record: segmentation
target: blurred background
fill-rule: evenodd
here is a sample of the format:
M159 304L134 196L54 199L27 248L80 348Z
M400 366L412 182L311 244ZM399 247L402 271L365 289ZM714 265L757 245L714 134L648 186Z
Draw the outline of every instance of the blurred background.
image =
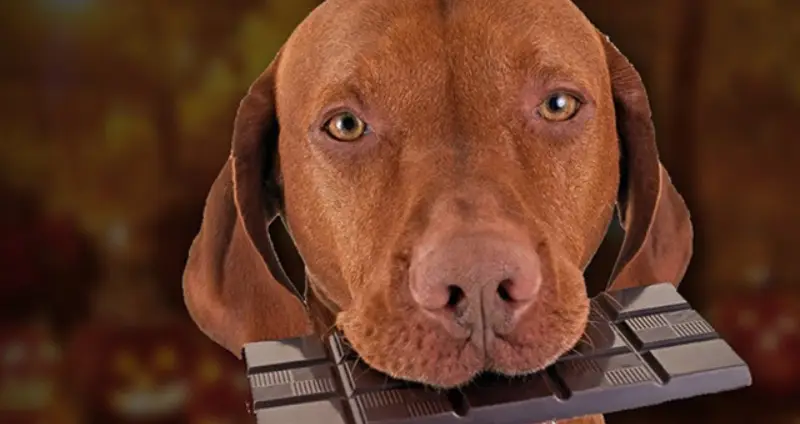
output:
M206 192L228 154L232 120L239 100L294 27L319 1L228 0L224 2L73 0L8 0L0 2L2 55L0 62L0 317L0 417L1 423L174 423L179 424L250 423L244 404L246 382L240 364L196 331L181 301L180 279L187 251L199 225ZM800 423L800 379L800 261L792 255L800 229L800 192L792 184L800 166L800 54L800 2L793 0L578 0L578 4L636 65L649 89L662 157L694 215L697 254L680 289L750 364L756 384L750 389L609 416L609 423L651 422ZM593 269L607 269L613 263L619 232L613 230Z

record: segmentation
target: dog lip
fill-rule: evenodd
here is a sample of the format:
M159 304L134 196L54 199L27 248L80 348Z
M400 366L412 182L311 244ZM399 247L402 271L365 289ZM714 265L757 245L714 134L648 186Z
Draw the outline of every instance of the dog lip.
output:
M418 311L423 314L443 327L448 332L449 336L456 340L468 340L474 334L474 327L470 325L465 325L459 322L457 318L453 319L454 311L445 309L443 310L430 310L419 306Z
M509 310L508 319L504 322L493 325L487 331L487 333L491 333L498 336L501 340L505 336L512 334L517 328L520 323L531 309L537 303L538 299L534 299L533 301L513 301L503 307ZM486 320L488 326L489 320Z

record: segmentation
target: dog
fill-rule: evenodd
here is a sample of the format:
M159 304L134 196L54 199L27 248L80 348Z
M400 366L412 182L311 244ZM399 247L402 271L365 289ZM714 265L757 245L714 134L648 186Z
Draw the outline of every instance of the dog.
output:
M328 0L316 8L296 29L241 101L234 124L231 153L208 194L202 225L189 253L183 284L185 301L192 319L212 340L238 355L246 342L302 336L338 327L367 364L391 376L443 388L462 386L484 370L512 376L539 371L576 345L587 324L589 304L583 273L605 236L616 211L626 234L608 286L614 289L682 280L692 254L693 232L687 207L659 159L648 98L641 78L627 58L569 0ZM603 422L601 415L571 422Z

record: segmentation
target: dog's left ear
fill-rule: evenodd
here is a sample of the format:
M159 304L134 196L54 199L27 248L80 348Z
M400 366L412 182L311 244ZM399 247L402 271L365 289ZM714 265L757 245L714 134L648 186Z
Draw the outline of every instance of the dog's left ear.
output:
M600 34L605 50L611 81L621 152L621 179L617 205L621 223L626 233L622 246L609 282L608 290L668 282L678 286L685 273L692 255L693 231L688 210L683 199L672 183L668 173L659 159L649 101L642 79L631 63L610 41L605 35Z

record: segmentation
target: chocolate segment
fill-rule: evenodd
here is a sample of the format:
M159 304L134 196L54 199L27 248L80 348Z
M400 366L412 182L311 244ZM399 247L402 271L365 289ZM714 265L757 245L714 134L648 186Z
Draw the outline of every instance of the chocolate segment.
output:
M336 378L335 372L329 364L323 364L315 366L253 374L249 378L253 400L253 407L257 409L289 403L306 402L325 399L337 396Z
M389 389L389 390L370 392L357 396L349 401L353 411L358 411L359 424L412 424L445 424L458 422L454 407L443 393L438 393L423 389Z
M329 355L325 346L318 337L306 337L246 344L242 351L244 356L248 375L272 371L278 371L328 362Z
M417 384L394 379L371 368L355 354L342 334L334 334L325 341L312 337L247 344L243 352L251 387L253 411L259 424L526 424L608 413L654 405L679 399L738 389L752 384L747 365L716 332L677 292L670 283L600 294L593 300L589 323L582 339L574 348L548 368L527 376L513 378L489 374L480 376L467 386L456 390L440 391Z
M690 305L680 296L673 285L666 283L620 290L615 292L603 292L594 299L604 310L609 319L613 322L617 322L639 316L656 314L686 309L690 309Z
M624 331L631 336L631 340L637 350L648 350L671 345L702 341L717 338L715 330L694 310L683 310L661 314L641 316L623 321Z
M352 424L359 422L354 420L347 407L345 402L341 399L332 399L328 400L311 402L299 404L287 405L271 408L256 410L256 421L260 424Z
M565 403L559 400L557 384L544 373L538 373L530 376L511 379L498 376L482 377L463 390L468 410L468 416L476 423L494 423L497 417L502 417L512 423L537 422L542 420L530 421L531 411L536 411L536 416L554 418L564 414Z
M569 352L562 357L562 360L580 357L591 357L612 355L629 352L630 348L615 324L607 320L600 311L601 307L596 302L592 302L592 307L586 329L584 334L575 347Z

